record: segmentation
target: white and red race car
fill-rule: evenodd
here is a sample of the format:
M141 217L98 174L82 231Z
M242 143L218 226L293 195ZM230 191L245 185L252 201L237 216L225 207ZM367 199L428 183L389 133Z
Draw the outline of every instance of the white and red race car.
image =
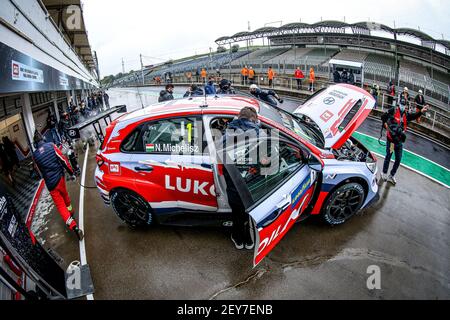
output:
M366 148L350 136L366 118L374 106L374 99L366 92L356 87L345 85L335 85L315 95L293 114L271 106L250 97L237 95L214 97L202 97L176 100L151 106L124 116L115 121L107 128L105 139L97 155L96 183L106 204L111 204L117 215L131 226L165 224L190 226L201 225L231 225L231 212L226 193L226 183L223 177L224 166L217 161L217 137L227 129L227 124L235 118L243 107L249 106L257 109L262 129L278 132L278 143L276 150L276 171L251 180L246 179L247 167L235 162L234 169L238 174L232 175L233 183L239 187L241 197L253 224L255 232L255 250L254 265L258 264L276 245L295 223L313 214L322 215L329 224L340 224L346 221L376 198L378 190L376 178L376 159Z

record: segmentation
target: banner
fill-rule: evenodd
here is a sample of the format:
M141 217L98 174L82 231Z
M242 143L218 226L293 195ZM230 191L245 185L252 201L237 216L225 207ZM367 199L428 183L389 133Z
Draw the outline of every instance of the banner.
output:
M94 89L96 82L89 83L75 77L66 74L58 70L40 62L27 55L12 48L0 42L0 94L27 92L60 91L88 89Z

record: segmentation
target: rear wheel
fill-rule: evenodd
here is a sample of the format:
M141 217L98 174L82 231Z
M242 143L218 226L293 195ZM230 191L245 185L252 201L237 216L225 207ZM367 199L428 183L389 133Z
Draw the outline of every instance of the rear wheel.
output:
M342 186L335 190L328 198L322 210L322 216L325 222L331 225L339 225L344 223L354 216L361 208L364 202L365 196L365 190L359 183L349 183Z
M120 218L129 225L133 227L140 227L149 226L153 224L154 220L153 213L151 207L148 202L136 193L129 190L122 189L118 190L111 191L111 204L114 210L119 217Z

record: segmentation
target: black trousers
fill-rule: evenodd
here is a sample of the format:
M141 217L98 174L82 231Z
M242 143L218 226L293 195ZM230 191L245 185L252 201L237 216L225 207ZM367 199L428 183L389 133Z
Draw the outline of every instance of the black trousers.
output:
M391 176L395 176L401 163L403 152L403 146L402 144L396 145L394 147L394 152L391 152L391 146L394 144L389 141L387 141L386 152L386 156L383 169L383 174L387 174L389 170L390 163L393 153L395 153L395 162L391 172Z
M302 87L302 80L301 79L297 79L297 85L299 91Z
M233 223L232 230L232 235L234 239L239 243L249 243L251 239L250 232L249 217L246 211L239 194L237 190L235 189L231 179L225 170L224 174L227 184L227 195L230 206L232 210L232 219Z

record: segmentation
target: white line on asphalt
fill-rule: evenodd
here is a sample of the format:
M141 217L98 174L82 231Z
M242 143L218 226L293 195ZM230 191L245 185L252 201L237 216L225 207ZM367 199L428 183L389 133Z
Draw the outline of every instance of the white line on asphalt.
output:
M84 231L85 231L84 226L84 195L85 191L84 187L80 187L79 210L79 228ZM87 259L85 245L85 237L80 243L80 259L81 265L86 265L87 263ZM89 145L87 145L87 149L86 149L81 180L81 185L85 186L86 171L87 167L87 163L89 151ZM94 300L94 298L92 294L87 296L87 300Z
M427 178L447 188L448 189L450 189L450 186L422 172L407 165L405 165L401 163L401 166ZM385 155L382 155L378 153L374 152L373 152L376 156L381 158L385 159ZM395 162L395 160L391 160L391 162Z
M404 151L409 153L420 158L425 160L445 170L450 172L450 169L447 168L431 160L409 150L405 149L404 150ZM374 137L367 134L365 134L360 132L356 132L359 134L378 141L378 139Z

